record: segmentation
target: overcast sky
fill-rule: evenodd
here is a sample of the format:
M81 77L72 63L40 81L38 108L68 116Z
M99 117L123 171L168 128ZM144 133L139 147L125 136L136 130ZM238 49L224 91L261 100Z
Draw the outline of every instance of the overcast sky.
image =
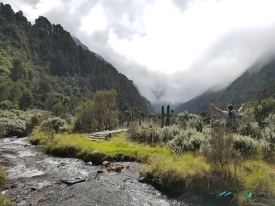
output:
M158 102L182 103L194 97L211 88L221 88L227 85L239 76L259 58L267 52L274 50L275 46L275 0L270 0L1 0L5 4L10 4L15 11L21 10L31 23L40 16L45 16L52 24L61 24L63 28L75 36L92 51L97 53L114 66L119 72L124 74L137 85L141 93L154 104ZM163 96L156 98L153 91L162 92Z

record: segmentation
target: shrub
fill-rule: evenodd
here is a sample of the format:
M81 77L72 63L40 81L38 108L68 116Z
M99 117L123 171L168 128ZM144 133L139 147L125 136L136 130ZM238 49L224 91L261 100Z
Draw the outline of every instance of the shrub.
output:
M172 140L170 141L169 141L168 145L171 150L173 154L177 154L177 155L181 154L186 151L195 151L200 149L201 144L205 138L205 137L202 133L198 132L194 129L189 129L184 131L182 130L176 134Z
M153 143L159 143L161 142L160 138L161 140L162 129L152 122L150 123L143 123L141 124L137 122L132 122L129 124L129 128L127 134L127 139L140 142Z
M206 157L207 161L211 164L214 169L223 171L228 170L228 167L234 155L233 140L233 134L229 132L222 126L215 126L211 131L211 136L207 136L203 142L200 148L202 154Z
M64 119L60 119L59 117L54 117L56 118L50 118L46 120L44 120L41 124L41 130L44 131L50 131L54 130L57 134L58 132L62 133L66 131L67 123Z
M259 131L258 133L258 128L254 125L250 123L245 124L247 125L242 125L239 129L239 133L244 136L249 136L253 138L259 138L260 136Z
M174 139L174 138L178 133L179 135L179 128L177 126L173 125L174 126L168 126L164 127L161 131L161 134L160 139L163 144L167 144L170 140Z
M246 154L250 154L254 151L255 151L258 145L259 145L258 141L255 140L247 136L243 136L235 134L233 138L233 145L234 149L244 155Z
M5 129L5 136L11 136L24 137L28 135L28 132L26 126L26 122L19 119L18 119L0 118L1 124Z

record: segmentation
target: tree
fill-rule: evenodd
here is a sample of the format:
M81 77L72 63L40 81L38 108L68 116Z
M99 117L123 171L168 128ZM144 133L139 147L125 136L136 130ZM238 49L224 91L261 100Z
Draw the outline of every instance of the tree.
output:
M97 121L95 118L94 102L91 100L87 100L89 101L80 104L76 109L76 120L74 125L74 129L77 131L82 132L93 132L97 127Z
M59 116L66 113L67 109L63 104L61 101L58 101L57 103L53 105L52 110L56 116Z
M30 90L26 89L28 90L25 90L20 101L19 107L22 109L25 109L30 107L31 105L32 107L33 101L33 96Z
M116 102L117 92L114 90L108 90L110 91L104 90L100 90L102 91L98 91L93 95L93 99L95 104L96 117L99 121L100 129L112 129L116 124L116 120L118 116L117 104Z
M24 68L22 62L22 60L20 59L14 59L12 62L13 66L10 70L10 76L13 81L15 81L23 77L24 73Z
M96 130L100 130L111 129L115 127L117 123L118 112L117 107L116 100L117 92L114 90L105 91L107 90L102 90L96 92L93 96L93 100L89 100L85 102L80 104L76 109L76 115L75 130L82 132L91 132Z

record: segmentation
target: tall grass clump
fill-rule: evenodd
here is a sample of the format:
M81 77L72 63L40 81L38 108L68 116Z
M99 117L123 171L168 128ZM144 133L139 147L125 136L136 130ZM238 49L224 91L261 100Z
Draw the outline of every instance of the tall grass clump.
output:
M1 165L0 166L0 186L2 186L6 184L6 176L4 171Z
M196 188L200 185L201 186L207 185L207 179L208 179L207 175L209 172L210 167L203 156L194 154L194 153L187 152L183 154L175 156L167 156L164 158L160 156L155 157L150 159L146 165L142 167L140 172L142 176L145 176L153 181L158 183L174 191L179 192L186 192Z
M0 195L0 206L13 206L13 205L10 200L10 199L7 198L7 197Z
M223 171L228 169L234 153L233 142L233 137L232 133L227 131L224 127L220 126L212 129L211 134L211 136L205 139L202 145L201 149L201 153L205 156L207 160L211 165L214 170Z
M0 164L0 188L1 188L7 183L6 176L5 172L4 171L1 166ZM11 202L10 201L8 198L2 195L0 195L0 206L12 206Z

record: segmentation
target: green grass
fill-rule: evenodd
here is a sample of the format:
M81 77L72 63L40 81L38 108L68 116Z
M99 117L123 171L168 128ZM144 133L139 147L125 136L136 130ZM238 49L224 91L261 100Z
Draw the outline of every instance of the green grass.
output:
M134 143L126 141L124 134L116 135L106 141L99 142L88 140L89 134L55 134L53 139L51 139L49 134L39 132L38 130L35 130L29 138L29 141L33 144L40 144L44 145L43 149L46 153L58 156L73 157L81 158L85 161L91 161L96 164L101 164L105 160L128 161L133 161L146 162L150 158L159 156L160 154L164 156L170 156L170 150L166 147L162 147L158 146L154 147L151 147L147 145Z
M4 170L3 171L1 164L0 167L0 187L6 184L6 176Z
M42 133L36 129L29 138L29 141L34 144L42 144L45 152L52 155L68 157L76 157L87 161L91 161L96 164L101 164L104 160L125 161L136 161L140 162L142 166L140 172L142 175L160 182L172 190L182 192L191 190L195 188L199 188L208 192L218 194L222 191L232 191L235 195L235 200L242 204L248 201L247 195L250 191L253 192L253 199L257 199L259 195L263 194L267 197L275 197L275 166L266 162L260 158L254 159L252 158L243 160L234 165L232 161L225 171L216 171L199 152L188 152L178 156L172 155L168 147L157 146L151 147L148 145L127 141L124 134L115 135L108 140L99 142L88 140L89 134L55 134L53 139L49 134Z
M1 188L7 183L6 176L6 175L3 169L2 168L1 164L0 167L0 188ZM12 206L12 205L9 199L6 197L2 195L0 195L0 206Z
M13 206L13 205L7 197L0 195L0 206Z

